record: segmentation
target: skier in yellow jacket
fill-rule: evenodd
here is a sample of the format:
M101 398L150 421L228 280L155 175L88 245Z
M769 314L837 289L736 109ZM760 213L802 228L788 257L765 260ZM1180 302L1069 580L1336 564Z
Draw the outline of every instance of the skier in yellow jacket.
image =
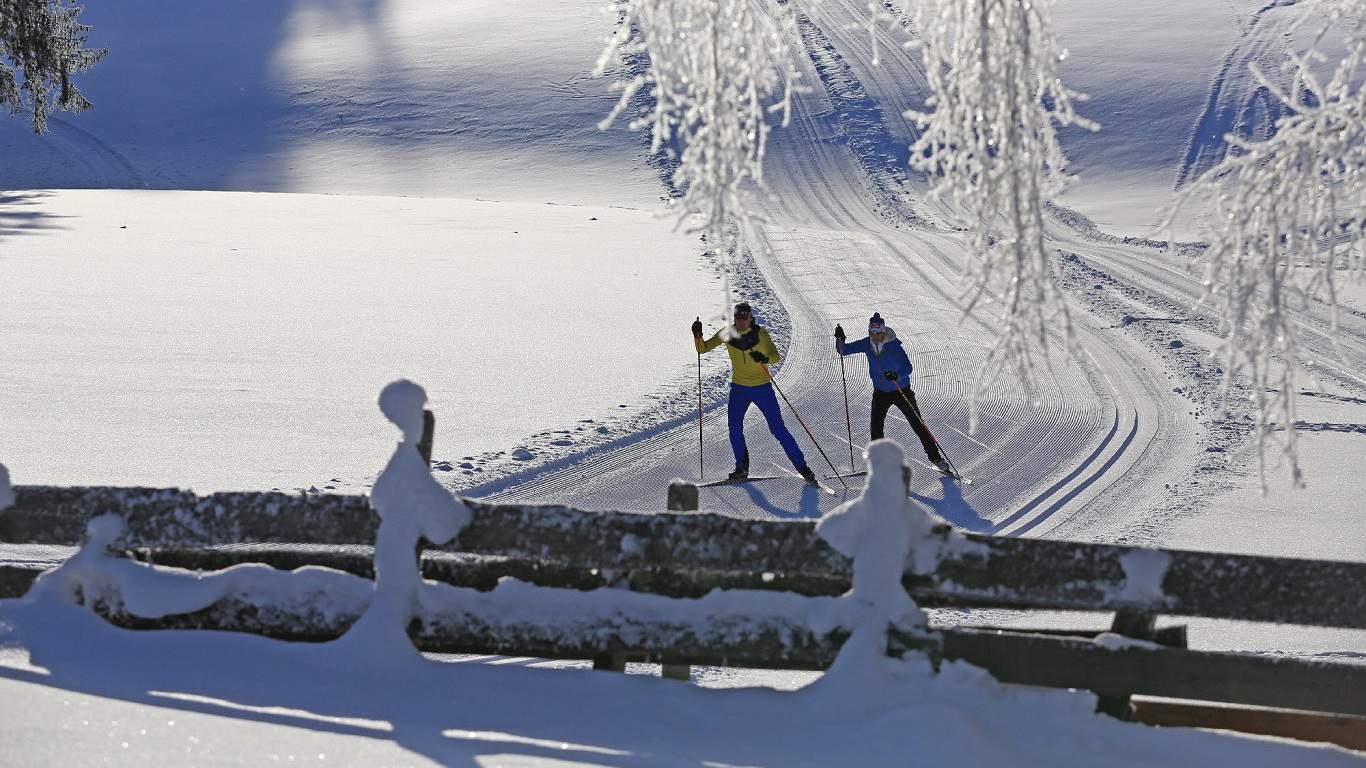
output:
M748 303L742 302L734 307L734 330L738 337L725 342L720 331L704 342L701 321L693 322L692 329L696 348L699 353L708 352L724 343L732 363L732 380L728 402L727 416L731 446L735 456L736 466L729 476L730 480L742 480L748 477L750 459L743 432L744 418L750 403L757 405L764 416L771 431L796 469L808 483L817 483L814 473L808 466L802 451L783 421L767 366L779 362L780 356L768 332L753 321L752 309Z

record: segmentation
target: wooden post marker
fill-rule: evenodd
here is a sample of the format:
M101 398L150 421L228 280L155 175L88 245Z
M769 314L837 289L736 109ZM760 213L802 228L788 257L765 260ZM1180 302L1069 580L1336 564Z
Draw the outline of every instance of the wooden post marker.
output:
M667 511L697 511L699 506L699 492L697 486L685 480L675 479L670 484L668 488L667 503Z

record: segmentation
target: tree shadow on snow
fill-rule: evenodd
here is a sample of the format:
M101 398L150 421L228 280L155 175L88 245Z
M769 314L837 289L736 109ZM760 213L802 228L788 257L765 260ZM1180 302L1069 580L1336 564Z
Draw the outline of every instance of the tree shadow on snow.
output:
M385 94L404 92L404 70L384 24L389 0L289 0L243 3L166 3L153 0L132 0L128 2L88 4L80 20L90 26L90 46L107 48L111 55L75 80L95 107L82 115L54 115L46 134L34 137L25 120L0 120L0 188L130 188L285 191L295 186L292 152L301 145L330 134L361 131L349 120L354 99L376 103L376 82ZM361 41L352 57L386 76L350 89L320 73L291 77L288 45L300 35L300 24L322 31L341 30L347 40Z
M0 194L0 240L14 236L59 228L57 221L66 217L50 213L41 209L42 199L52 195L47 192L22 192L14 193Z

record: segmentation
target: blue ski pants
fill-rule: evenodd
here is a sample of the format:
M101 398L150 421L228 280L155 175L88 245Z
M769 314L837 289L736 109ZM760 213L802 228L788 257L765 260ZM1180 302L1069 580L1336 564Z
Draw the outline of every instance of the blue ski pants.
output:
M756 404L765 418L770 430L781 446L794 467L799 469L807 466L803 453L784 423L772 383L750 386L740 385L731 382L727 414L730 442L738 465L748 465L748 452L743 433L744 419L750 403Z

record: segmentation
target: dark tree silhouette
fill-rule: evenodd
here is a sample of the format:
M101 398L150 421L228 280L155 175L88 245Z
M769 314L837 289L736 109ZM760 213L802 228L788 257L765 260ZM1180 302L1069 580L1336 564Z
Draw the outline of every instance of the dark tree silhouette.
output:
M83 7L70 0L0 0L0 106L8 107L11 114L28 113L35 133L42 133L53 110L80 112L91 106L71 80L73 74L89 69L106 54L105 49L86 49L88 26L77 22Z

